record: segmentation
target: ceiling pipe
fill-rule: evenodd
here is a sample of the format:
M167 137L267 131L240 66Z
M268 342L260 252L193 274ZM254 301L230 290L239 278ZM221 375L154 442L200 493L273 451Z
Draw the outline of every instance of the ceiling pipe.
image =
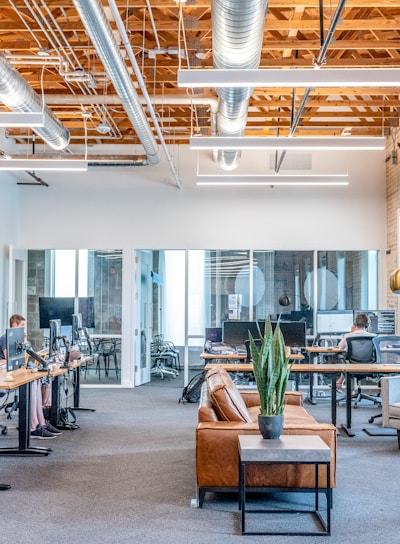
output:
M159 122L153 107L143 78L131 45L130 40L126 32L125 27L120 16L118 8L114 0L107 0L114 16L117 27L122 39L122 43L129 57L139 85L144 97L145 97L147 106L162 147L177 187L181 189L181 183L171 155L168 149L161 130Z
M47 143L52 149L60 151L68 147L70 136L69 132L46 105L41 96L35 92L20 74L8 61L4 55L0 52L0 101L6 105L11 110L15 112L29 112L44 113L44 127L38 127L31 129Z
M149 164L154 165L159 163L160 159L157 144L146 116L140 103L139 98L125 63L102 5L98 0L72 0L85 26L87 32L117 92L120 97L125 110L147 155Z
M212 12L213 60L215 69L255 69L259 67L260 62L267 5L267 0L213 0L211 8ZM252 87L244 88L218 88L219 104L217 131L218 136L243 136L247 120L249 99L254 91ZM233 170L238 166L241 155L241 150L218 150L218 164L225 170Z
M334 32L338 23L346 2L346 0L340 0L330 25L326 39L323 39L323 21L320 21L320 29L321 35L320 37L322 45L318 56L313 63L317 70L326 62L326 53L331 42L332 41ZM291 124L290 131L288 136L293 136L297 128L312 89L311 88L307 88L304 93L303 97L294 120ZM279 173L280 168L286 155L286 151L283 151L275 168L275 173ZM320 9L322 5L322 0L320 0Z
M166 96L152 96L151 101L153 105L177 105L181 104L199 106L206 106L210 108L210 124L213 135L215 135L216 119L218 111L218 100L213 97L209 97L189 96L170 95ZM63 104L90 105L94 104L109 105L119 105L123 103L119 96L114 94L104 95L77 95L55 94L45 94L45 100L46 104L51 105ZM147 105L147 100L140 96L139 99L142 105Z

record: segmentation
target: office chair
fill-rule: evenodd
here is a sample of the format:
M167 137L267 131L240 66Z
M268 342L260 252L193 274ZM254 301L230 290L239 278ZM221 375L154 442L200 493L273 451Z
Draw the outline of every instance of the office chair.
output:
M250 344L250 340L246 340L245 342L246 354L246 363L251 363L251 355ZM254 341L257 347L260 348L262 343L262 340L260 339L254 339Z
M400 450L400 376L389 376L387 377L382 377L381 382L382 406L382 419L383 417L382 427L387 428L392 428L397 430L398 444Z
M400 363L400 336L394 335L380 335L373 338L373 343L375 348L376 354L376 362L384 364L395 364ZM375 419L382 417L382 412L369 418L368 422L373 423ZM382 399L383 402L383 396Z
M0 406L0 410L7 407L8 403L8 400L10 391L8 390L9 391L0 390L0 398L6 397L5 398ZM0 424L1 434L6 435L8 431L8 429L6 425Z
M376 352L372 336L361 335L359 336L350 336L346 338L347 346L347 354L345 358L348 363L357 363L372 364L376 362ZM380 404L382 399L377 395L372 395L362 392L361 385L361 380L374 378L370 376L362 374L355 374L351 375L355 378L355 387L353 388L357 390L355 397L354 407L358 406L359 401L363 399L372 401L376 404Z

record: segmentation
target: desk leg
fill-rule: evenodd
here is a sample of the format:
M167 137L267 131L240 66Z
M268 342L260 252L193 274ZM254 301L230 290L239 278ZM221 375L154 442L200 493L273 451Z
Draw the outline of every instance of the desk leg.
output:
M306 400L307 400L310 404L315 405L318 403L314 400L313 393L313 388L314 374L315 373L311 372L309 374L309 395ZM314 355L312 358L312 364L315 364Z
M332 424L336 426L337 414L337 398L336 385L337 375L332 373L331 378L331 420Z
M79 366L73 370L73 374L74 400L74 406L73 410L88 411L94 412L96 410L91 408L86 408L80 407L80 383L81 367Z
M57 428L60 424L60 375L53 377L51 387L52 387L51 406L51 410L50 423Z
M30 439L30 395L31 391L30 382L19 387L19 412L18 416L19 434L18 438L19 443L18 447L4 448L0 448L0 455L43 455L47 456L52 450L51 448L37 447L30 447L29 443Z
M314 398L313 395L313 387L314 373L310 373L310 377L309 392L308 402L313 405L316 405L317 403Z
M352 406L351 408L352 388L352 376L349 372L346 375L346 425L341 424L341 427L349 437L354 437L355 433L351 430L351 426L352 422L351 419L352 415L351 412Z

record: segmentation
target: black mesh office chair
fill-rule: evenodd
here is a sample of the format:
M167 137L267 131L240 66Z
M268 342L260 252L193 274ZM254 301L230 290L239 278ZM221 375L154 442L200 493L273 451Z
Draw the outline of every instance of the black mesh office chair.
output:
M394 335L380 335L373 338L373 343L375 348L376 354L376 362L384 364L395 364L400 363L400 336ZM382 417L382 413L377 414L369 418L369 423L373 423L375 419Z
M246 354L246 363L251 363L251 355L250 344L250 340L246 340L245 342ZM260 348L262 343L262 340L260 339L254 339L254 341L257 347Z
M372 364L376 362L376 352L372 336L361 335L359 336L350 336L346 338L347 346L347 353L345 358L348 363ZM380 404L381 402L379 395L373 395L362 392L361 385L361 380L373 380L374 385L378 385L376 377L372 375L370 376L363 374L351 374L355 379L355 388L357 392L353 398L355 398L354 407L357 407L359 401L363 399L372 401L376 404Z

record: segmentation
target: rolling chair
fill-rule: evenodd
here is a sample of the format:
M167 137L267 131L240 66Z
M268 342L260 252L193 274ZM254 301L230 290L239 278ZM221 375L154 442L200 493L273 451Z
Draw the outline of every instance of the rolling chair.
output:
M387 364L400 363L400 336L394 335L380 335L373 338L373 343L375 348L376 354L376 362L378 363ZM375 419L382 417L382 412L369 418L369 423L373 423Z
M246 363L251 363L251 355L250 344L250 340L246 340L245 342L246 354ZM260 339L254 339L254 341L257 347L260 348L262 343L262 340Z
M348 363L361 363L365 364L368 363L372 364L376 362L376 351L372 336L361 335L359 336L350 336L346 338L347 346L347 354L345 358ZM363 399L371 401L376 404L382 404L379 395L373 395L362 392L361 385L361 380L368 379L374 379L375 386L378 385L375 377L362 374L355 374L351 375L355 378L355 388L358 391L354 397L354 407L357 407L359 402Z
M382 425L385 428L392 428L397 430L398 445L400 450L400 376L390 376L381 378L382 404L382 416L383 420Z

